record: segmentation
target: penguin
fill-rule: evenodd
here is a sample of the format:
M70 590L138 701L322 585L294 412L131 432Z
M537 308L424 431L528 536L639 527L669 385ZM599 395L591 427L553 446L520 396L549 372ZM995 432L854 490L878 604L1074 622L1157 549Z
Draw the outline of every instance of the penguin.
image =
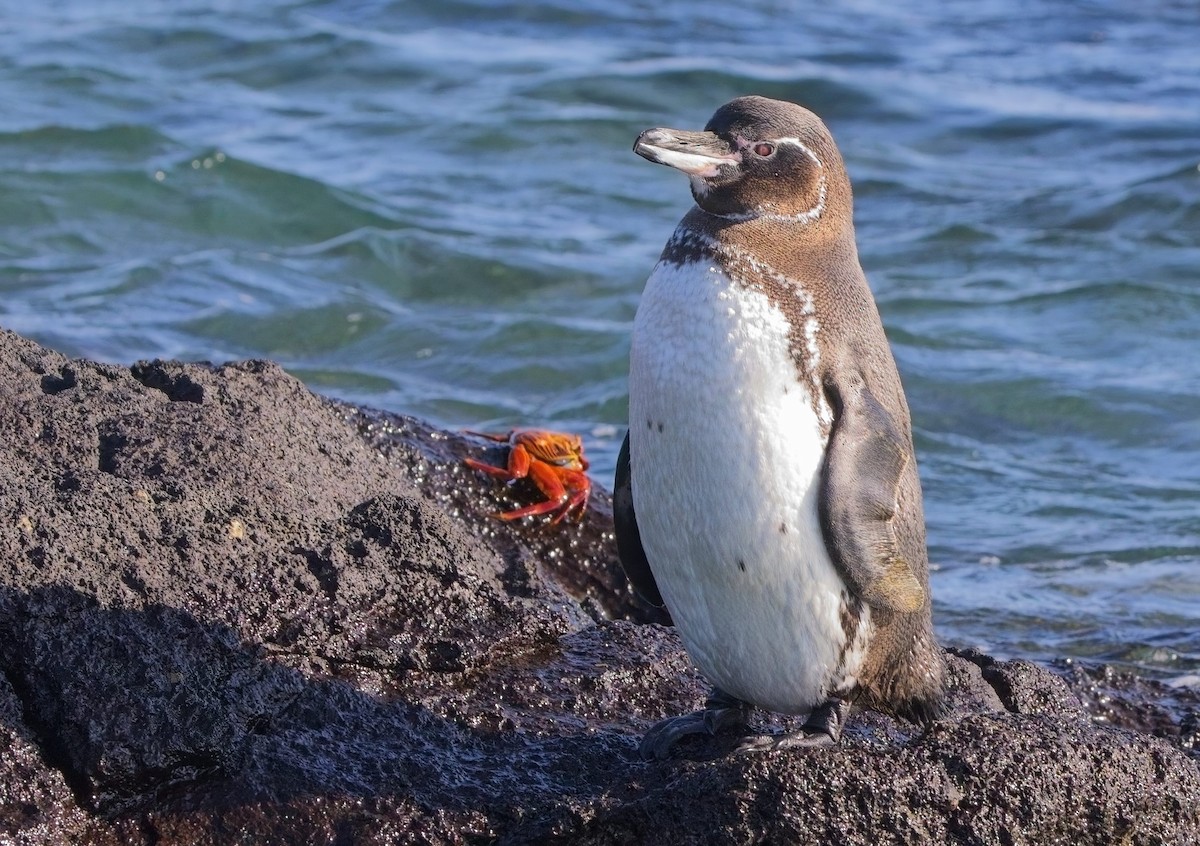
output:
M690 657L714 688L703 710L656 723L639 744L644 759L665 758L680 738L735 727L745 734L739 750L754 751L836 744L852 703L927 726L944 712L945 659L933 635L924 516L908 406L878 311L857 255L849 177L832 136L818 115L794 103L747 95L722 105L701 132L656 128L639 134L634 153L687 174L695 204L683 217L646 282L631 332L628 430L618 458L614 491L614 516L619 555L635 591L655 605L665 605ZM746 720L749 707L808 717L801 729L781 734L753 734Z

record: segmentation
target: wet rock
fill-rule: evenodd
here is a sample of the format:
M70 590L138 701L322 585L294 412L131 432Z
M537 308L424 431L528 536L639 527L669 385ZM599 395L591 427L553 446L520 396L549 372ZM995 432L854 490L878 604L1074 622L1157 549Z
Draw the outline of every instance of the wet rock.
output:
M210 365L151 362L122 367L68 359L10 333L0 333L0 813L0 843L164 844L281 843L657 843L764 842L915 843L1190 843L1200 838L1200 795L1195 692L1076 663L1049 668L967 652L950 654L951 714L926 734L877 714L854 715L839 748L743 756L729 754L735 738L690 739L673 760L645 764L636 757L637 738L658 718L696 708L707 691L661 612L639 603L616 563L607 494L595 490L583 523L551 527L537 519L505 524L486 516L534 494L463 468L465 454L502 458L492 443L320 399L270 362ZM792 727L792 719L757 714L763 728Z
M1072 660L1062 660L1055 667L1096 722L1164 738L1179 746L1200 761L1200 680L1193 676L1174 683L1141 677L1108 665L1092 666Z
M30 731L22 713L22 701L5 678L0 676L0 843L28 846L45 843L118 843L102 823L94 823L77 805L63 773L54 766L53 755Z

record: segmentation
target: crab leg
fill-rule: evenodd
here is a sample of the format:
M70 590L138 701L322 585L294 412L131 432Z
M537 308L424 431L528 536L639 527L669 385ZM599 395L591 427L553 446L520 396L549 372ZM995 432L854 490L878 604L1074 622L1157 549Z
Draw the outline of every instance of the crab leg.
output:
M587 503L588 497L590 493L590 485L577 489L572 495L563 510L552 522L557 523L567 516L573 511L577 511L576 515L576 519L581 519Z
M484 472L490 475L510 481L526 477L529 473L532 462L528 452L521 444L510 449L506 469L482 462L472 458L464 458L464 463L473 468Z
M491 433L487 433L471 430L462 430L467 434L498 442L510 442L513 433L512 431L503 434Z
M542 463L530 462L527 454L519 445L510 452L510 467L513 462L512 455L519 451L525 454L522 476L527 475L547 498L545 501L533 504L497 515L500 519L510 520L528 516L550 513L563 507L568 499L567 491L554 469ZM560 515L554 522L561 518Z

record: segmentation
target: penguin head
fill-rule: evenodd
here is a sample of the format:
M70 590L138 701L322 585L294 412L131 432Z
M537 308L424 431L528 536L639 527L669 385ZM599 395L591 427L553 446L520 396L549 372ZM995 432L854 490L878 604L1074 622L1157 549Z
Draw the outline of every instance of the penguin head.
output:
M842 159L829 131L816 114L796 104L755 96L740 97L718 108L702 132L657 128L640 133L633 150L648 160L676 168L689 176L693 197L700 208L715 216L735 220L766 218L816 224L836 208L839 216L849 214L850 190Z

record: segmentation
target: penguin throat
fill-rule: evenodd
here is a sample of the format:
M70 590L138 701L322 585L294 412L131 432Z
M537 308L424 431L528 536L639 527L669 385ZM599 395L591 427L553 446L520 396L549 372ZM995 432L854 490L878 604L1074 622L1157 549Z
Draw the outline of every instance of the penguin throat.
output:
M833 412L825 396L821 380L821 348L819 342L821 327L812 291L803 279L791 278L741 246L721 241L702 229L691 228L685 221L676 230L663 252L662 261L680 267L693 267L702 269L705 275L718 273L733 284L765 295L772 305L786 316L792 328L789 342L792 358L799 370L798 377L810 387L813 406L824 436L828 437L833 421Z

